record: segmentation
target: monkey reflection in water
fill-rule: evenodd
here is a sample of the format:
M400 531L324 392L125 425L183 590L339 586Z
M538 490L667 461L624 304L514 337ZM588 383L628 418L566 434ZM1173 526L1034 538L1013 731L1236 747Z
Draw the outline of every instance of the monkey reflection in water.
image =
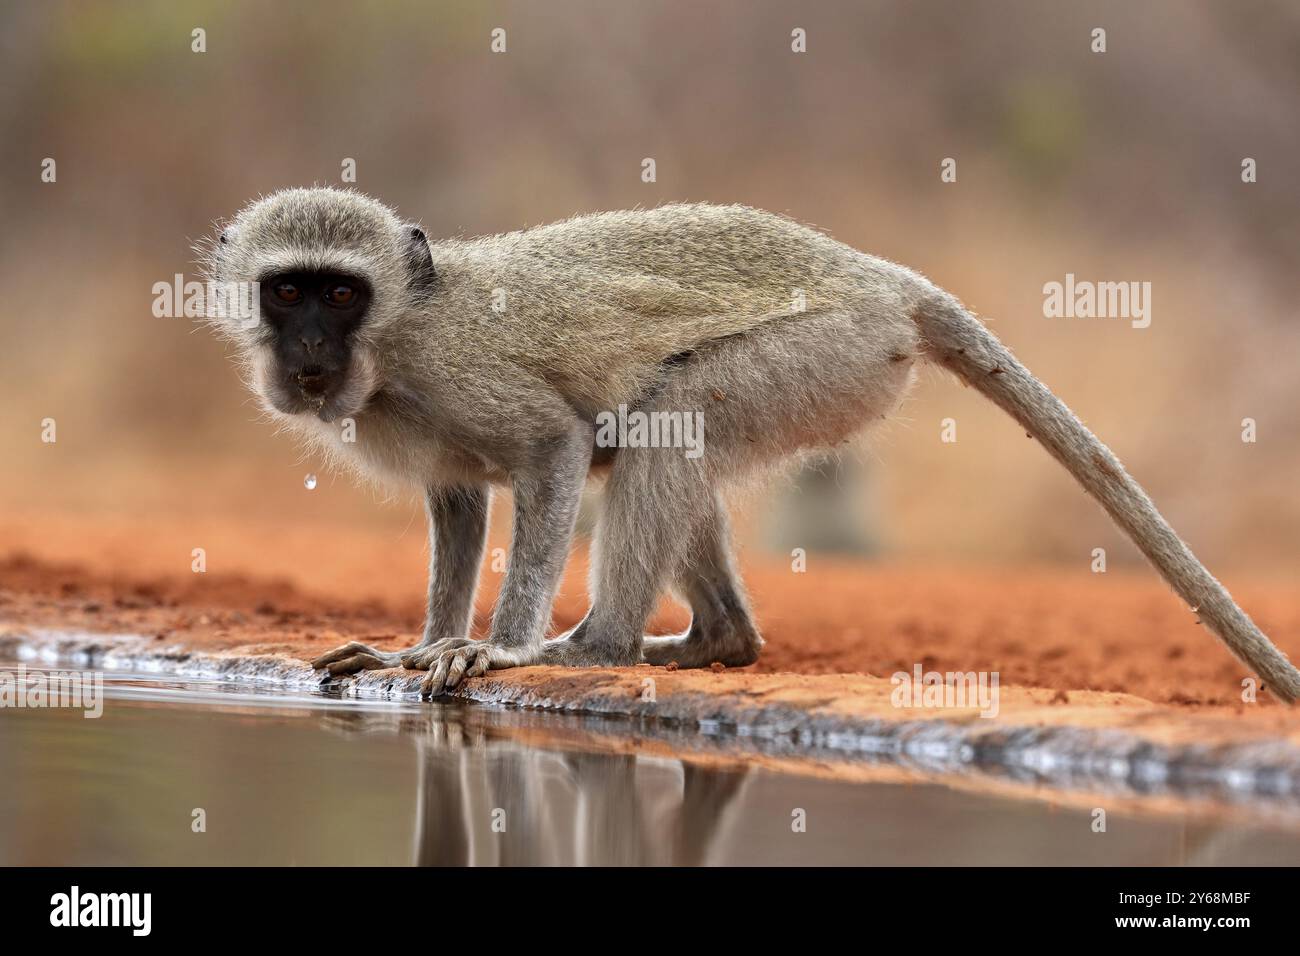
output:
M434 720L431 731L420 738L419 790L415 826L415 862L419 865L700 865L715 862L716 850L728 829L748 772L696 767L678 760L629 755L553 751L493 738L479 729Z

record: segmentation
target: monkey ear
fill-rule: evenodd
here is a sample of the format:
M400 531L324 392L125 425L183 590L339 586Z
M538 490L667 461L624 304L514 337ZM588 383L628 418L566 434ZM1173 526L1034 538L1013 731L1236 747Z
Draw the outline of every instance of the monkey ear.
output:
M420 295L431 294L438 281L438 277L433 265L431 253L426 235L418 226L411 225L404 228L406 243L404 255L411 277L411 289Z

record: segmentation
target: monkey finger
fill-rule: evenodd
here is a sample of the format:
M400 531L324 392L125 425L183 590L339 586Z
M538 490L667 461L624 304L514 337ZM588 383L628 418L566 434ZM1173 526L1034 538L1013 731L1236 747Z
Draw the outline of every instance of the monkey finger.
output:
M467 642L463 639L443 639L432 644L428 644L413 648L405 652L402 657L402 665L411 669L422 670L430 669L435 661L448 651L460 646Z
M439 660L422 683L421 688L422 693L431 697L437 696L443 693L449 664L448 658L445 654Z
M416 670L428 670L434 657L428 646L413 649L403 654L401 658L401 664L404 668Z
M360 653L351 657L327 665L327 670L331 676L342 676L363 670L382 669L393 665L371 653Z
M462 649L454 652L447 676L447 686L452 689L459 684L464 675L473 653L472 649Z
M475 677L485 675L490 669L490 654L485 648L478 652L469 668L466 672L466 677Z
M332 663L351 657L360 653L376 654L380 653L373 648L356 641L350 641L344 645L324 654L312 661L312 668L321 669Z
M362 655L358 654L328 663L324 668L330 676L335 677L345 676L353 673L361 669L361 661Z

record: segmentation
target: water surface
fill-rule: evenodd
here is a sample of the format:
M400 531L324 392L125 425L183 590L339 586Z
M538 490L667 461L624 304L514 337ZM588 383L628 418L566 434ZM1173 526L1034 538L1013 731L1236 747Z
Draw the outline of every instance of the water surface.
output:
M714 755L635 752L636 728L615 722L463 704L370 703L321 695L277 693L221 682L173 682L118 674L109 677L103 717L86 720L77 709L0 709L0 864L916 864L1283 864L1300 865L1300 833L1288 826L1160 813L1108 811L1106 833L1094 832L1089 808L977 792L945 783L862 783L754 768L741 758ZM615 739L626 752L588 743Z

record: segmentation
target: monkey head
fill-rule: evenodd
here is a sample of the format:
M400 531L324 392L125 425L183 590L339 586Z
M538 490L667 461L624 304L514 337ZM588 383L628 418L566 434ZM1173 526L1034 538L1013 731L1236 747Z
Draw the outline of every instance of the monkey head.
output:
M210 320L237 345L251 387L268 410L286 416L313 415L327 422L358 414L383 385L384 337L400 327L402 317L432 291L437 281L426 236L417 226L401 222L388 207L357 192L326 188L284 190L250 204L199 250L209 276L227 295L234 288L251 307L248 311Z

